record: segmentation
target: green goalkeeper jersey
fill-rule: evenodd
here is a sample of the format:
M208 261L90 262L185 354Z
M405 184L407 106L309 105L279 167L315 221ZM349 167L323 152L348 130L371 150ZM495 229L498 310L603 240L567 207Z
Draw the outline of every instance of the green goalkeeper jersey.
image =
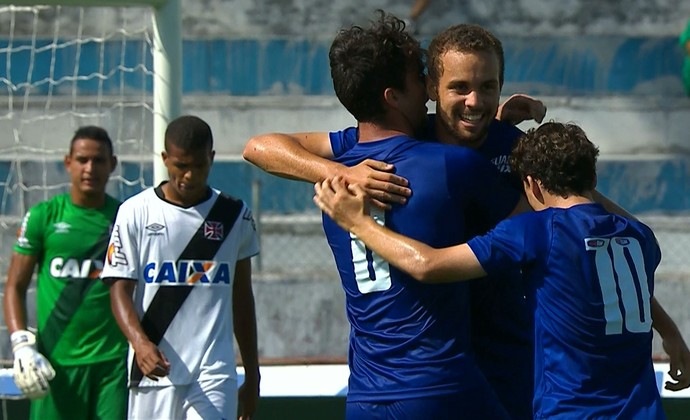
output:
M72 203L69 194L63 194L38 204L29 210L25 216L14 249L17 253L35 255L38 259L36 306L38 329L37 340L39 350L52 362L64 365L83 365L126 357L127 343L116 322L110 308L109 289L99 278L102 267L111 229L119 204L114 198L106 195L106 203L102 208L94 209L80 207Z

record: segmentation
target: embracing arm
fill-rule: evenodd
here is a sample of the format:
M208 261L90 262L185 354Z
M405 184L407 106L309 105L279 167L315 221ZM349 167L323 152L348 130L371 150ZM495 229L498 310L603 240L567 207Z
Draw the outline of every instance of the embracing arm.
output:
M603 206L608 212L616 214L632 220L638 221L638 219L622 207L595 189L592 194L594 201Z
M245 380L238 392L238 401L240 405L241 413L240 419L248 419L253 416L258 402L260 377L258 355L257 330L254 298L251 280L251 262L249 258L238 261L236 268L233 287L233 318L234 332L241 356L245 372Z
M398 268L406 272L421 282L440 283L474 279L486 275L470 247L465 244L439 249L431 247L423 243L396 233L379 224L367 213L365 192L357 185L347 186L343 179L337 177L332 180L328 180L315 184L314 203L343 228L349 231L365 243L367 247Z
M328 133L321 132L289 133L269 133L252 137L247 143L243 152L243 158L267 172L277 176L310 182L318 182L337 172L343 165L330 161L333 157Z
M517 125L524 121L533 120L540 124L546 115L547 109L543 102L530 96L522 94L514 94L499 106L496 118L509 123L513 125Z
M26 295L33 273L37 260L37 256L21 254L16 252L12 256L10 263L3 301L3 306L5 322L10 333L20 330L26 330L27 326L26 307Z
M244 159L271 174L282 177L310 182L318 182L335 175L340 175L350 182L362 185L376 207L388 209L391 203L404 204L412 192L407 186L407 180L392 173L394 166L386 163L368 159L353 167L349 167L330 160L333 156L328 132L308 132L291 134L277 133L264 134L252 137L247 144L243 152Z
M675 382L666 382L665 388L674 391L681 390L690 387L690 351L687 346L678 327L654 297L652 297L652 314L653 326L659 333L662 339L663 348L670 357L670 366L669 375Z
M106 279L110 286L111 309L118 325L134 349L136 362L143 374L153 380L168 375L170 368L169 362L155 344L151 342L142 327L135 309L132 296L137 282L130 279L116 279Z

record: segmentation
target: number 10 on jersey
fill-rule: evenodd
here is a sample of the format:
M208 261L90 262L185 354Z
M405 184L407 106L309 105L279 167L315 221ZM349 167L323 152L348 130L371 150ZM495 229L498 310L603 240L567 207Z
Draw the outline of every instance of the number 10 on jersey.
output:
M601 238L594 237L585 239L586 250L594 252L595 265L602 294L606 324L606 335L622 334L623 328L632 333L646 333L650 331L652 325L651 312L651 299L643 254L638 240L631 237L623 237ZM620 306L621 301L625 314L624 318Z

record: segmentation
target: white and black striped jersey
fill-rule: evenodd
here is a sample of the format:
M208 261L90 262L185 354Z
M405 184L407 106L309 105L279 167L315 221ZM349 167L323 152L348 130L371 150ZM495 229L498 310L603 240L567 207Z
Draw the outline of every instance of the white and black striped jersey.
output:
M211 189L208 199L195 206L184 208L166 201L159 187L145 190L125 201L120 207L112 233L101 277L105 279L121 278L137 281L134 297L134 304L144 329L149 337L167 357L171 364L170 375L155 382L143 376L135 364L131 345L128 359L130 385L151 386L182 385L195 381L200 376L209 374L216 378L236 376L233 337L232 288L237 261L259 254L259 245L252 213L244 202Z

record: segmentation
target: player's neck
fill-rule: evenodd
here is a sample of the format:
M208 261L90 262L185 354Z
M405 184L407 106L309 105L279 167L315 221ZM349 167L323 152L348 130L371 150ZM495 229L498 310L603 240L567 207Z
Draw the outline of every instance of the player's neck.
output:
M572 207L576 205L585 204L590 204L594 202L591 192L586 192L581 195L572 195L566 198L557 195L545 194L544 197L544 203L547 208L568 208Z
M358 124L359 134L359 142L369 142L376 141L396 136L400 136L404 135L412 137L413 134L409 132L405 129L401 129L393 127L385 127L380 124L371 122L361 122Z
M70 198L73 204L79 207L88 208L100 208L104 206L106 199L106 194L104 193L85 194L79 191L77 191L73 188L70 192Z
M165 181L159 186L160 192L164 195L161 198L170 203L185 208L189 208L197 205L209 199L212 195L212 190L207 184L204 190L200 190L197 194L189 196L183 196L176 191L172 186L169 181Z

